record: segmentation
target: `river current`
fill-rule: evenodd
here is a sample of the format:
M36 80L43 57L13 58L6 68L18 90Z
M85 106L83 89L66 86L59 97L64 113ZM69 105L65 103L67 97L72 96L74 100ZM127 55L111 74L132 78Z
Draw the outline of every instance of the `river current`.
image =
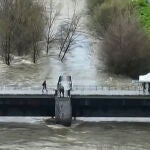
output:
M69 128L51 123L45 118L19 117L0 117L0 150L76 150L150 150L150 118L77 118ZM1 62L0 65L0 86L23 87L40 87L42 82L47 79L47 86L56 85L59 75L72 75L73 84L88 85L106 85L125 86L131 84L132 80L126 77L118 76L107 73L101 61L98 56L100 47L96 44L95 40L86 34L81 34L78 39L78 46L67 54L62 64L58 57L59 51L57 46L52 48L50 51L50 57L42 57L38 60L37 64L33 64L28 57L19 58L19 57L14 60L11 66L7 66ZM73 0L58 0L55 2L61 2L62 11L61 12L60 20L63 20L67 16L71 15L73 8ZM78 11L81 11L86 14L85 0L77 0L78 4ZM82 23L82 28L86 29L85 19Z
M7 66L0 61L0 86L25 87L40 87L42 82L47 79L47 86L56 85L59 75L71 75L73 84L84 85L104 85L108 84L111 85L122 86L131 84L131 79L126 77L118 76L111 74L107 73L103 64L99 56L100 47L94 38L90 36L90 32L87 28L87 15L86 17L87 12L85 0L77 0L76 8L78 13L82 14L82 18L80 22L80 26L79 28L82 32L77 39L77 43L74 49L71 49L67 54L63 62L62 63L58 57L59 49L57 44L52 47L49 52L49 57L43 54L39 59L37 63L33 64L31 60L28 56L20 58L21 57L16 57L12 62L11 66ZM56 21L56 26L63 22L67 18L71 17L74 10L74 0L57 0L56 3L60 8L61 12L57 22ZM43 46L42 52L46 51ZM44 0L47 2L49 0ZM48 7L48 4L45 5Z
M116 118L110 119L102 118L104 119L96 118L92 119L88 118L79 118L78 120L74 121L71 127L66 127L50 123L44 118L31 118L29 117L25 118L0 118L0 149L5 150L61 150L59 149L66 150L150 150L150 141L149 143L150 135L150 128L149 123L150 119L145 119L147 118L141 120L143 122L138 122L140 119L129 118L131 119L126 118L126 120L131 121L135 120L136 122L120 122L124 120L122 117L118 119L119 122L112 122L111 120L116 120ZM98 122L98 120L102 120L105 122ZM109 119L111 122L108 122Z

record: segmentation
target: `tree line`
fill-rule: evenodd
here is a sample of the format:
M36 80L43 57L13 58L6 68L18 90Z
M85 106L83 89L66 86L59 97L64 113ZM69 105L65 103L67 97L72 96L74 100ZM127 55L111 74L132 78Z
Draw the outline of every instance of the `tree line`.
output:
M142 15L146 15L143 13L145 12L141 7L145 6L150 8L150 6L146 0L129 0L125 1L119 0L87 0L89 11L90 19L89 26L93 31L94 36L102 43L100 47L100 54L105 65L108 71L117 74L127 75L131 77L138 77L139 74L144 74L150 71L150 46L149 44L150 40L148 31L146 28L147 26L143 20Z
M14 56L20 56L29 55L34 63L38 60L41 51L40 42L44 42L46 46L46 53L49 54L49 50L51 46L55 41L59 42L60 52L58 55L63 54L61 60L63 60L67 51L71 48L72 45L75 40L74 37L76 33L79 23L80 18L75 10L73 16L70 20L68 20L63 22L57 30L55 28L55 24L60 14L60 7L54 3L54 0L49 0L48 5L48 10L45 5L44 1L24 0L0 0L0 54L4 62L8 65L10 65L12 60ZM61 35L57 34L61 31Z
M13 55L21 56L30 54L34 63L35 63L39 54L38 43L41 39L42 41L44 22L44 18L42 14L43 11L43 7L37 3L35 3L31 0L1 0L0 3L0 43L1 41L0 49L1 55L4 61L7 65L10 65L12 58L13 60Z

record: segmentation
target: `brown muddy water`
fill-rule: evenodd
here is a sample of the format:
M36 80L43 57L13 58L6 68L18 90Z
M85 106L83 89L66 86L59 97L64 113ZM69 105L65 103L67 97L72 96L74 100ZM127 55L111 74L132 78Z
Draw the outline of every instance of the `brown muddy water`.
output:
M44 119L40 118L28 118L18 118L22 120L22 121L17 122L17 118L10 119L6 118L2 121L2 118L0 119L2 122L0 124L0 149L5 150L61 150L59 149L66 150L150 150L150 141L149 143L150 135L150 123L134 122L93 122L93 120L90 122L86 122L91 120L86 118L86 121L81 119L73 122L72 127L65 127L58 125L52 124L48 124ZM14 122L8 122L13 121Z
M81 20L80 30L85 31L79 35L77 40L77 44L74 49L70 50L66 56L63 64L58 57L59 52L58 45L54 45L49 52L50 56L48 57L44 55L38 60L37 64L33 64L31 60L27 57L20 58L16 56L11 65L12 66L7 66L0 61L0 86L23 87L37 87L41 86L41 84L46 78L48 86L56 85L59 75L72 75L73 84L80 85L107 85L120 86L124 86L132 84L132 80L126 77L113 75L106 72L103 64L99 56L100 47L95 40L95 39L90 36L90 32L87 28L87 21L86 16L87 12L85 0L77 0L76 8L78 12L84 14ZM64 19L72 16L74 4L74 0L55 0L56 4L61 8L61 13L58 19L57 25L64 21ZM45 3L46 7L49 5ZM46 3L49 0L45 0ZM45 49L42 50L45 51ZM42 0L37 0L40 1Z
M62 126L46 123L45 118L19 117L20 118L15 117L11 118L7 117L0 117L0 150L75 150L150 150L150 118L144 119L140 123L138 118L133 122L133 118L120 119L116 118L103 118L102 120L99 118L91 118L81 119L73 122L72 126L68 128ZM51 57L41 57L37 64L33 64L28 58L18 58L13 61L12 65L9 67L0 62L0 86L23 87L40 87L42 82L46 79L48 86L56 85L59 75L72 75L73 84L82 85L107 85L124 86L132 84L132 80L126 77L118 76L107 73L98 55L99 46L95 44L95 40L86 34L83 34L78 37L78 47L69 52L63 63L58 58L59 51L57 46L52 48L50 52ZM61 20L71 15L73 5L71 0L58 0L55 2L61 2L62 11L61 14ZM85 1L83 0L78 0L78 7L79 11L86 12ZM83 20L82 28L86 29L86 26Z

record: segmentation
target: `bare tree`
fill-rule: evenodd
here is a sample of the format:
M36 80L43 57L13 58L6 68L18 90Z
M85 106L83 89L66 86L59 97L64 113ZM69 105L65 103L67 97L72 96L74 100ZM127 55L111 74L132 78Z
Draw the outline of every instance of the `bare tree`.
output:
M44 17L43 12L44 10L42 5L31 0L24 0L26 1L20 0L1 0L0 3L0 34L1 50L1 54L4 60L4 62L8 65L10 65L11 59L13 55L17 55L21 56L25 54L32 54L34 63L35 63L38 57L39 53L39 41L42 41L45 26L44 25Z
M38 37L36 37L39 31L38 30L38 26L37 28L36 24L33 23L32 26L33 24L32 35L32 51L33 49L32 54L32 58L34 63L36 63L37 59L39 55L38 43L37 38Z
M61 26L60 29L60 49L59 56L61 59L62 62L66 54L76 42L76 40L79 34L78 29L81 17L81 15L76 13L76 11L74 11L74 13L71 19L66 20Z
M32 45L31 52L32 58L34 63L36 63L37 60L40 52L39 49L40 51L39 46L39 42L42 41L44 26L43 19L44 21L43 15L40 13L43 12L43 7L39 6L38 4L34 4L34 10L30 16L29 17L29 27L31 35L31 41Z
M29 53L30 52L30 48L32 45L30 37L31 37L30 34L31 34L30 31L29 27L30 27L28 24L30 16L31 16L32 12L34 12L34 7L31 7L35 4L30 0L24 0L26 1L20 0L14 0L15 13L13 14L15 19L16 25L14 29L14 33L13 46L15 53L15 55L21 56Z
M47 10L48 17L47 20L47 27L46 31L47 29L46 33L47 31L46 36L46 51L48 55L49 51L49 45L56 39L56 35L54 29L55 31L54 26L55 24L57 19L58 19L60 13L60 9L59 5L55 5L55 4L54 0L50 0L49 3L49 8Z
M14 11L13 2L9 0L1 0L0 3L0 16L1 24L0 22L1 28L0 28L1 44L1 50L2 56L4 60L4 62L8 65L10 65L12 50L12 41L11 43L13 36L13 31L15 24L15 23L12 13L13 15Z
M150 63L149 59L150 55L150 49L149 42L148 38L145 33L142 29L140 24L134 15L129 12L131 11L121 12L123 11L118 11L117 17L118 18L114 17L112 22L109 27L104 39L102 46L102 54L105 63L108 70L114 73L128 75L133 77L137 76L142 73L146 73L150 68L147 64L149 64Z

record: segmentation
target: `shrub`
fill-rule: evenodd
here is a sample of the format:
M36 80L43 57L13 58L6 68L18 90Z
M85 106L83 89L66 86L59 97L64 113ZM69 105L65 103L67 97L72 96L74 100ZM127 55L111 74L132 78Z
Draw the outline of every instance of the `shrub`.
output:
M150 68L149 63L150 65L150 58L149 60L150 55L150 51L149 40L146 35L144 31L142 29L140 24L134 15L133 15L128 12L124 12L126 13L119 12L117 18L115 17L109 27L104 39L102 46L102 52L105 64L106 64L108 70L111 72L118 74L122 74L127 75L132 77L136 77L140 74L143 74L149 72Z

